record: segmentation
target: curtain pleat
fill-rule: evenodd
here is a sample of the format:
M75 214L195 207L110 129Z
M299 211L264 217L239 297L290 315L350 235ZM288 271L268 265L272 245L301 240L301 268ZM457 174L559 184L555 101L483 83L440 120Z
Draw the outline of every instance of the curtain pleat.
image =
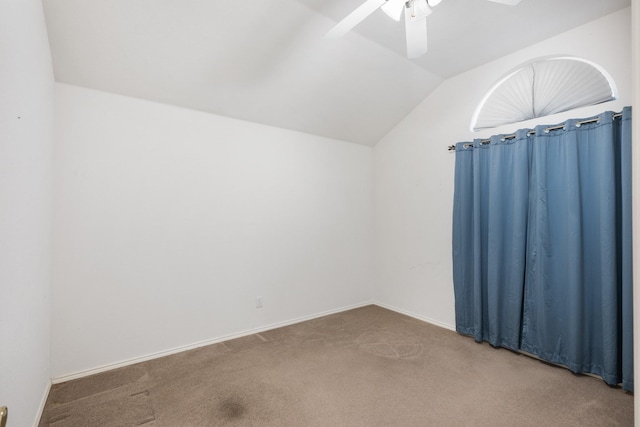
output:
M456 160L456 176L454 202L454 282L456 297L456 327L459 332L472 336L478 341L487 341L493 345L515 349L519 346L524 269L527 207L528 167L529 162L528 147L525 133L521 133L519 139L504 141L495 136L489 144L481 145L480 140L474 141L472 150L459 145Z
M563 130L547 132L543 126L536 127L534 136L529 136L526 129L518 131L515 139L503 141L499 136L493 137L488 145L476 140L470 149L460 142L456 147L453 237L454 289L456 301L456 327L459 332L496 346L525 350L545 360L564 365L575 372L599 374L609 384L622 383L625 389L633 390L631 207L631 109L625 108L621 120L614 120L611 112L603 113L597 122L576 126L577 120L569 120Z
M455 298L455 305L456 327L458 332L476 337L474 319L478 317L478 322L482 321L481 315L476 316L475 307L479 305L474 303L477 277L479 281L480 274L473 271L477 263L478 267L480 261L476 261L474 240L480 241L474 237L474 219L473 158L473 150L464 148L464 143L458 143L456 149L454 187L452 247L453 257L453 275ZM479 339L483 339L480 333Z

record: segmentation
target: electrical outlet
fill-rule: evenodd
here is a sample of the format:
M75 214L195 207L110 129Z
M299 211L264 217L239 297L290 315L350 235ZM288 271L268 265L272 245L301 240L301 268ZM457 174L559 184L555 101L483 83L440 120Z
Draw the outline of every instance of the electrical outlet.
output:
M257 296L256 299L256 308L262 308L263 306L263 297L261 296Z

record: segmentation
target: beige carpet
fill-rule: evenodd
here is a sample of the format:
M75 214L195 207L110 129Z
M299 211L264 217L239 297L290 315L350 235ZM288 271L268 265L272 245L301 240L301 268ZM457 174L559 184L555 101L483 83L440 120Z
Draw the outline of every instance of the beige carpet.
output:
M633 426L633 396L590 376L579 376L522 355L476 343L472 339L375 306L361 308L174 355L53 386L40 425L60 427L81 426L262 426L618 426Z

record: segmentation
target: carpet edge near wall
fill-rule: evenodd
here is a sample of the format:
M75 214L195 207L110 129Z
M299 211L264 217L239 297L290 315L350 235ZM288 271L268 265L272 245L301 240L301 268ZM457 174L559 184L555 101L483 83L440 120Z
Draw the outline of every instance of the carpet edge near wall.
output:
M368 300L363 302L342 307L292 319L286 321L278 322L255 328L201 341L194 343L148 354L76 372L52 377L50 383L49 387L53 384L58 384L115 369L163 357L182 352L218 343L275 329L342 312L371 305L375 305L431 323L423 318L412 315L389 306L384 305L373 300ZM42 409L48 395L48 389L42 404ZM432 323L437 326L446 327L436 323Z
M372 301L372 305L376 305L389 310L424 322L429 324L443 328L451 331L456 332L455 324L453 325L430 318L425 316L419 315L409 311L398 308L394 306L390 305L377 301Z

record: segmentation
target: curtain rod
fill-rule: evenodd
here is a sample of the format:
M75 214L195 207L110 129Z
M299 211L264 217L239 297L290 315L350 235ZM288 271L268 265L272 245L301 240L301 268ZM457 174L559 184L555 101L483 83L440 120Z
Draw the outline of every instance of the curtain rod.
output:
M576 127L590 123L597 122L601 119L598 117L595 118L576 122ZM555 130L562 129L566 126L566 123L562 123L564 124L549 127L544 129L544 133ZM510 139L516 138L517 134L510 134L502 137L503 141ZM480 145L484 145L490 142L492 139L484 139L480 141ZM448 145L448 151L456 151L456 145ZM622 113L613 113L613 119L617 118L622 117ZM536 134L535 130L530 130L532 131L527 132L527 137ZM469 144L464 144L463 148L468 148L472 147L473 143L467 143Z

